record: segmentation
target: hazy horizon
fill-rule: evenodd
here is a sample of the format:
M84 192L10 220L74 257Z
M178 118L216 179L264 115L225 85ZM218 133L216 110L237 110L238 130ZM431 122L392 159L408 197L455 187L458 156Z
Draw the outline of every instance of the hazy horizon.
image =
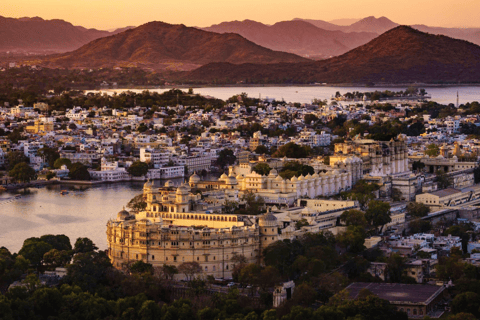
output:
M233 2L214 0L186 0L168 1L140 0L136 1L118 0L113 4L106 1L85 0L80 3L75 0L46 0L41 2L30 0L3 0L2 9L0 15L13 18L32 17L40 17L47 20L61 19L80 26L105 30L140 25L155 20L175 24L184 24L188 26L205 27L227 21L250 19L267 24L298 18L330 21L339 19L364 18L370 16L380 17L384 16L397 23L406 25L421 24L437 27L461 28L480 27L480 23L477 18L480 14L480 5L478 0L465 0L461 2L450 0L426 0L420 1L408 0L398 1L368 0L361 3L355 0L302 0L294 2L266 0L259 2L255 0L240 0Z

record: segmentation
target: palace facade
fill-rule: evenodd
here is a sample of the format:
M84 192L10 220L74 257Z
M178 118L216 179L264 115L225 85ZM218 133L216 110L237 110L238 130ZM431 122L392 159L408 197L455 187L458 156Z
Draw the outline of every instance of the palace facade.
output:
M372 176L378 176L391 175L408 171L408 154L405 142L401 138L396 140L393 139L387 142L371 140L372 139L360 139L348 140L343 143L339 143L335 144L335 155L330 157L330 161L333 162L340 161L354 155L362 159L363 167L363 174L369 174Z
M232 214L222 214L212 210L199 210L207 200L200 195L192 193L188 185L175 186L169 181L162 187L155 187L148 180L143 189L143 195L147 205L144 211L132 214L124 210L119 212L116 219L111 219L107 224L108 255L116 268L123 269L137 261L149 263L156 267L171 265L178 267L184 262L196 262L200 265L202 278L210 275L218 278L231 278L233 269L241 255L247 263L259 262L263 249L276 241L297 238L308 232L315 233L327 230L334 232L338 217L346 210L359 207L352 201L322 200L306 200L307 204L298 202L296 207L281 209L275 206L262 216L239 216ZM298 221L308 222L300 227L296 226ZM176 279L182 279L185 275L179 274ZM225 193L232 192L228 189L223 189Z

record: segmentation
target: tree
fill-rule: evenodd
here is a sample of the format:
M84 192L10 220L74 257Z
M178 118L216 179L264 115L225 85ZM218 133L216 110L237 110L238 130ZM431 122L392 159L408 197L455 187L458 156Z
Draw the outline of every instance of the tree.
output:
M343 212L340 217L340 220L344 222L346 226L356 226L367 227L368 223L365 217L365 214L361 211L353 209L351 209Z
M296 230L300 230L303 226L309 226L309 224L307 220L305 219L301 219L297 221L295 225Z
M431 157L435 157L439 155L439 146L433 143L428 145L425 151L425 154Z
M50 171L48 171L46 175L46 178L48 181L55 177L56 175L54 172Z
M277 150L273 155L274 157L283 158L281 157L294 158L304 158L308 157L311 152L311 148L307 146L302 146L298 145L293 142L291 142L284 145L277 149Z
M430 211L430 207L422 203L412 202L411 202L407 205L406 209L409 216L419 218L426 216L427 216Z
M448 320L474 320L478 319L477 317L470 313L461 312L454 315L450 315L448 318Z
M198 262L185 262L181 264L180 264L178 268L178 272L184 274L186 278L186 280L192 280L196 274L201 273L202 269Z
M53 168L54 166L55 161L59 158L59 153L57 149L48 147L45 147L38 150L37 155L43 157L46 162L48 163L49 167Z
M392 188L391 193L391 197L393 201L400 201L402 196L402 191L401 193L400 189L396 188Z
M224 168L227 166L232 165L234 164L236 160L236 156L235 156L233 151L230 149L225 148L219 152L218 157L216 161L217 166L221 167L219 168Z
M90 174L88 171L87 167L85 166L81 163L77 162L77 163L72 164L70 168L69 169L69 177L73 180L91 180Z
M227 214L233 214L238 207L239 206L238 202L235 201L225 200L225 203L223 207L222 208L222 212L226 213Z
M408 226L412 234L418 233L422 233L430 231L432 227L430 222L428 221L417 218L409 222Z
M148 173L149 168L147 163L139 161L135 161L127 170L127 172L133 176L137 177L144 176Z
M442 189L448 188L452 183L452 179L442 170L438 170L436 173L436 181L439 188Z
M266 163L257 163L252 169L252 171L254 171L259 174L264 176L269 174L271 170L271 167Z
M479 309L480 303L480 297L477 293L471 292L464 292L455 296L451 303L451 308L453 313L456 314L464 312L473 314L476 318L480 318L480 313Z
M314 168L308 165L304 165L297 161L290 161L284 164L284 166L279 174L282 178L286 179L290 179L295 176L299 177L301 175L305 176L309 174L312 175L315 173Z
M258 145L254 151L255 153L260 154L269 154L269 150L266 146L262 145Z
M318 119L318 117L313 114L306 114L304 117L304 123L308 125L312 123L312 122L316 122Z
M390 205L385 202L373 200L368 203L368 208L365 213L365 217L369 223L371 225L376 228L380 227L379 232L385 224L391 222L390 211Z
M242 199L245 203L246 209L248 210L249 214L256 215L260 214L263 207L264 207L265 203L263 197L256 195L252 192L247 192L243 195Z
M43 262L52 270L58 267L66 265L71 259L71 256L68 251L64 250L51 249L51 250L45 253L43 257Z
M163 270L161 270L166 279L168 279L173 280L174 276L179 273L179 272L176 266L164 264L161 268Z
M93 252L98 249L93 242L93 241L88 238L77 238L77 239L74 245L74 250L73 248L74 253L88 253Z
M135 262L129 266L129 271L132 273L141 273L139 274L148 273L153 274L153 268L152 264L143 262L144 261L137 261Z
M13 169L15 166L16 165L23 162L25 163L29 163L30 161L28 157L26 157L24 153L19 151L12 151L8 153L7 154L6 159L7 165L6 169L9 170Z
M72 164L70 160L65 158L59 158L57 159L56 159L53 165L53 166L55 169L59 169L62 167L60 166L66 165L68 169L69 168L70 168Z
M364 244L366 236L365 229L360 226L356 226L350 225L352 226L348 226L346 231L337 235L337 241L349 252L353 253L357 253L362 252L365 248Z
M27 163L23 162L19 163L18 163L9 171L9 175L15 179L17 181L24 182L22 183L27 183L31 181L32 180L36 179L36 173L34 169L30 167Z
M127 207L128 208L135 212L138 212L146 210L147 204L143 195L144 194L140 194L134 197L128 202Z
M425 164L423 162L419 161L414 161L412 165L412 170L415 171L422 171L425 166Z
M40 267L42 263L44 255L48 252L54 248L48 243L37 238L33 237L34 238L29 238L25 240L21 249L18 253L30 261L30 263L36 267Z

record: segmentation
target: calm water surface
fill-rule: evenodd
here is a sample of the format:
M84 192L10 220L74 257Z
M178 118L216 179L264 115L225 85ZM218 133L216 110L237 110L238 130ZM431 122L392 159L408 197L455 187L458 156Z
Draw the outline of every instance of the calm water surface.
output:
M288 102L310 103L314 98L321 99L330 99L338 91L342 93L357 91L361 92L382 91L386 90L395 91L405 90L407 87L376 87L372 88L362 87L337 87L315 86L293 86L289 87L216 87L194 88L194 93L212 96L220 99L225 100L234 95L244 92L251 97L273 98L277 100L284 100ZM458 91L460 104L475 101L480 101L480 87L473 86L443 87L430 87L426 86L425 89L431 95L433 100L443 104L456 103ZM121 89L108 89L110 90L92 91L88 92L104 92L111 95L115 92L119 93L129 90ZM152 92L162 93L171 89L148 89ZM129 91L142 92L142 88Z
M106 223L111 218L115 218L118 212L136 195L142 193L143 183L139 182L99 185L94 187L63 185L56 185L39 188L34 188L13 192L5 192L0 194L0 247L5 246L12 252L17 252L22 246L24 240L30 237L37 237L47 234L64 234L68 236L73 245L77 237L89 237L101 249L107 249L106 232ZM60 190L69 190L68 195L61 195ZM15 200L14 195L19 193L23 195ZM161 181L156 181L155 185L160 185ZM175 180L176 185L180 182Z

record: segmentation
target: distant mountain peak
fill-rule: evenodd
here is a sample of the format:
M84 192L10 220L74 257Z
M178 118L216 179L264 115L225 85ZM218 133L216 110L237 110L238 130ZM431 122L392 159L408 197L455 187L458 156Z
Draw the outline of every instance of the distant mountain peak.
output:
M312 83L316 82L334 84L355 84L372 82L377 83L476 83L480 82L480 46L474 44L464 40L460 40L441 35L436 35L422 32L408 26L400 25L388 31L369 42L340 56L312 63L299 63L294 66L282 64L268 66L258 65L253 66L245 65L236 66L232 65L220 64L207 65L196 70L185 76L190 80L199 80L208 81L212 79L219 80L227 78L231 81L238 81L247 78L254 82L271 81L294 83Z
M93 41L72 52L46 58L43 65L59 67L96 67L135 66L163 70L169 68L176 70L190 70L201 65L213 62L248 63L259 63L304 62L309 60L293 54L275 51L265 48L251 42L239 35L231 33L221 34L210 32L180 24L173 25L160 21L152 21L130 30Z

